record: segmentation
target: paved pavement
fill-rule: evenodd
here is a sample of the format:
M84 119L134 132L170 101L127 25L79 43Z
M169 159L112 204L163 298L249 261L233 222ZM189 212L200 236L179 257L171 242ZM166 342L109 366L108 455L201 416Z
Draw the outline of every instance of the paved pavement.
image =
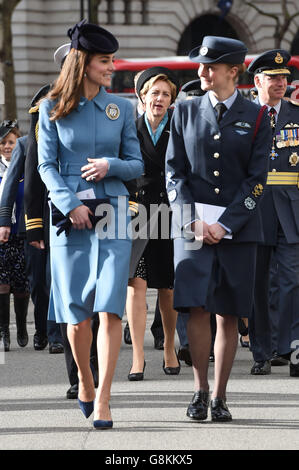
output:
M145 342L146 365L144 381L134 383L127 380L131 362L131 347L123 343L113 385L111 405L114 427L108 431L95 431L92 426L92 418L86 420L78 409L76 400L66 400L65 394L68 387L64 355L50 355L47 349L39 352L34 350L32 344L34 329L31 309L29 317L30 344L24 349L17 347L15 324L11 325L12 347L10 352L0 357L0 392L0 450L28 449L59 450L102 450L102 455L113 456L110 451L149 450L172 451L176 455L188 455L196 450L247 449L299 449L299 379L289 377L288 367L272 367L272 375L264 377L250 377L251 353L239 346L228 390L228 403L234 419L230 424L211 423L210 419L201 423L191 422L186 416L186 407L193 394L192 369L183 363L180 375L168 378L162 371L162 352L153 349L153 341L149 328L152 320L155 301L155 291L149 291L148 298L149 307L148 324ZM211 389L213 384L213 363L210 367Z

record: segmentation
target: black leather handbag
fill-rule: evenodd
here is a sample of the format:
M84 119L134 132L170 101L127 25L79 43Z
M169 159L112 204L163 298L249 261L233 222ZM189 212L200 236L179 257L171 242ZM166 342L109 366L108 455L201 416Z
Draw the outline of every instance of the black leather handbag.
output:
M65 235L68 236L72 227L72 223L69 216L65 216L51 201L52 225L56 226L58 229L56 233L58 237L62 232L65 232ZM95 225L96 227L97 222L103 218L106 214L105 211L102 215L98 216L95 215L96 209L100 204L110 204L110 198L99 198L97 199L86 199L80 200L83 204L90 208L93 214L89 214L90 220L94 229Z

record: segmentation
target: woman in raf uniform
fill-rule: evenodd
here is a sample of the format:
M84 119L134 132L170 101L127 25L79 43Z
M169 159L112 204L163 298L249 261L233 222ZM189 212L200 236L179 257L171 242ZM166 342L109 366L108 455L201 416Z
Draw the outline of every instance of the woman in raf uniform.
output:
M173 257L173 241L169 239L169 233L165 240L161 231L164 224L161 220L165 217L166 225L169 229L168 209L169 205L165 185L165 155L169 137L170 121L172 112L169 108L176 98L178 91L178 86L170 70L163 67L153 67L144 71L139 77L136 84L136 91L145 106L145 113L137 121L137 134L139 139L145 167L144 173L137 181L137 202L146 208L149 228L147 240L136 239L133 244L129 284L126 308L133 346L133 363L128 377L130 381L142 380L145 365L143 344L146 324L146 293L147 287L158 289L160 308L164 333L164 354L163 369L166 375L177 375L180 371L180 365L176 355L174 342L177 314L173 307L173 284L174 280ZM157 216L156 224L157 230L155 240L153 235L155 223L150 215L154 205L158 206L163 204L167 211L166 217L162 214Z
M57 80L46 99L40 104L39 135L38 147L39 157L39 172L48 190L53 206L50 234L52 284L50 297L49 318L61 323L68 323L68 337L78 369L79 384L78 403L87 418L94 410L94 427L98 429L111 428L113 424L109 405L111 385L121 343L121 319L124 312L131 246L131 240L127 233L128 193L123 181L135 178L142 174L143 166L131 105L128 101L107 93L104 88L110 85L113 66L114 53L119 47L115 37L105 29L82 21L67 32L71 40L71 48ZM94 312L100 312L100 324L98 338L99 383L96 398L92 371L90 367L90 350L92 338L91 321ZM105 207L112 217L101 231L98 223L95 231L95 216L101 208ZM93 208L91 198L97 207L97 211ZM97 205L103 201L108 202L103 206ZM117 196L122 196L120 205ZM59 224L59 231L53 223ZM113 233L113 223L116 229Z
M209 399L208 369L211 338L210 325L210 313L217 313L217 330L214 349L215 359L215 380L211 403L212 421L230 421L232 417L226 404L226 388L236 351L238 339L238 317L251 313L253 299L255 266L257 243L262 237L262 230L259 216L258 207L266 180L267 168L267 153L270 147L271 137L267 120L264 110L243 98L236 88L237 75L245 70L243 64L247 48L241 41L221 37L205 36L202 45L190 51L190 59L200 63L198 73L201 80L201 88L208 92L202 97L179 103L174 112L166 160L168 196L174 212L173 216L175 273L174 306L179 311L189 311L188 336L193 365L195 393L187 410L187 416L196 420L203 420L207 418Z

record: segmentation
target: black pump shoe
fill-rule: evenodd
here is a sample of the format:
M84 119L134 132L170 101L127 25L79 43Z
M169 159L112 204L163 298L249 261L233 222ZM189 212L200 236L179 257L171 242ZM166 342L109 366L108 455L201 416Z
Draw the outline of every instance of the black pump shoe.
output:
M230 413L225 400L215 397L217 398L212 399L211 402L211 413L212 421L217 422L225 422L232 421L232 417L231 413Z
M133 373L129 373L128 376L128 380L131 381L142 381L144 378L144 372L146 364L145 360L144 363L143 372Z
M198 390L200 391L195 392L193 396L192 400L189 405L186 413L188 417L194 420L198 420L199 421L207 419L208 412L209 398L209 392L202 390Z
M176 367L165 367L165 361L163 358L163 367L162 365L163 370L166 375L178 375L180 373L181 365L180 367L180 362L177 354L175 350L176 357L179 365Z

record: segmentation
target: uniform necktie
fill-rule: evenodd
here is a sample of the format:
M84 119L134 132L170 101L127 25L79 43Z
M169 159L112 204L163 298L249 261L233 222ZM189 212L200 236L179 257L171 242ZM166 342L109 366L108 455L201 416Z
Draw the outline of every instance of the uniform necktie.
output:
M219 102L215 105L215 109L217 113L217 117L216 118L218 123L219 123L223 116L223 115L227 109L226 105L223 103Z
M276 120L275 118L276 112L275 108L271 107L269 111L268 110L268 114L270 118L270 123L271 125L272 131L274 134L276 124Z
M276 145L275 133L276 121L275 116L277 113L275 109L276 108L271 107L268 111L268 114L270 118L270 123L272 131L272 150L271 148L270 156L271 160L275 160L278 156L278 153L276 152L275 143Z

